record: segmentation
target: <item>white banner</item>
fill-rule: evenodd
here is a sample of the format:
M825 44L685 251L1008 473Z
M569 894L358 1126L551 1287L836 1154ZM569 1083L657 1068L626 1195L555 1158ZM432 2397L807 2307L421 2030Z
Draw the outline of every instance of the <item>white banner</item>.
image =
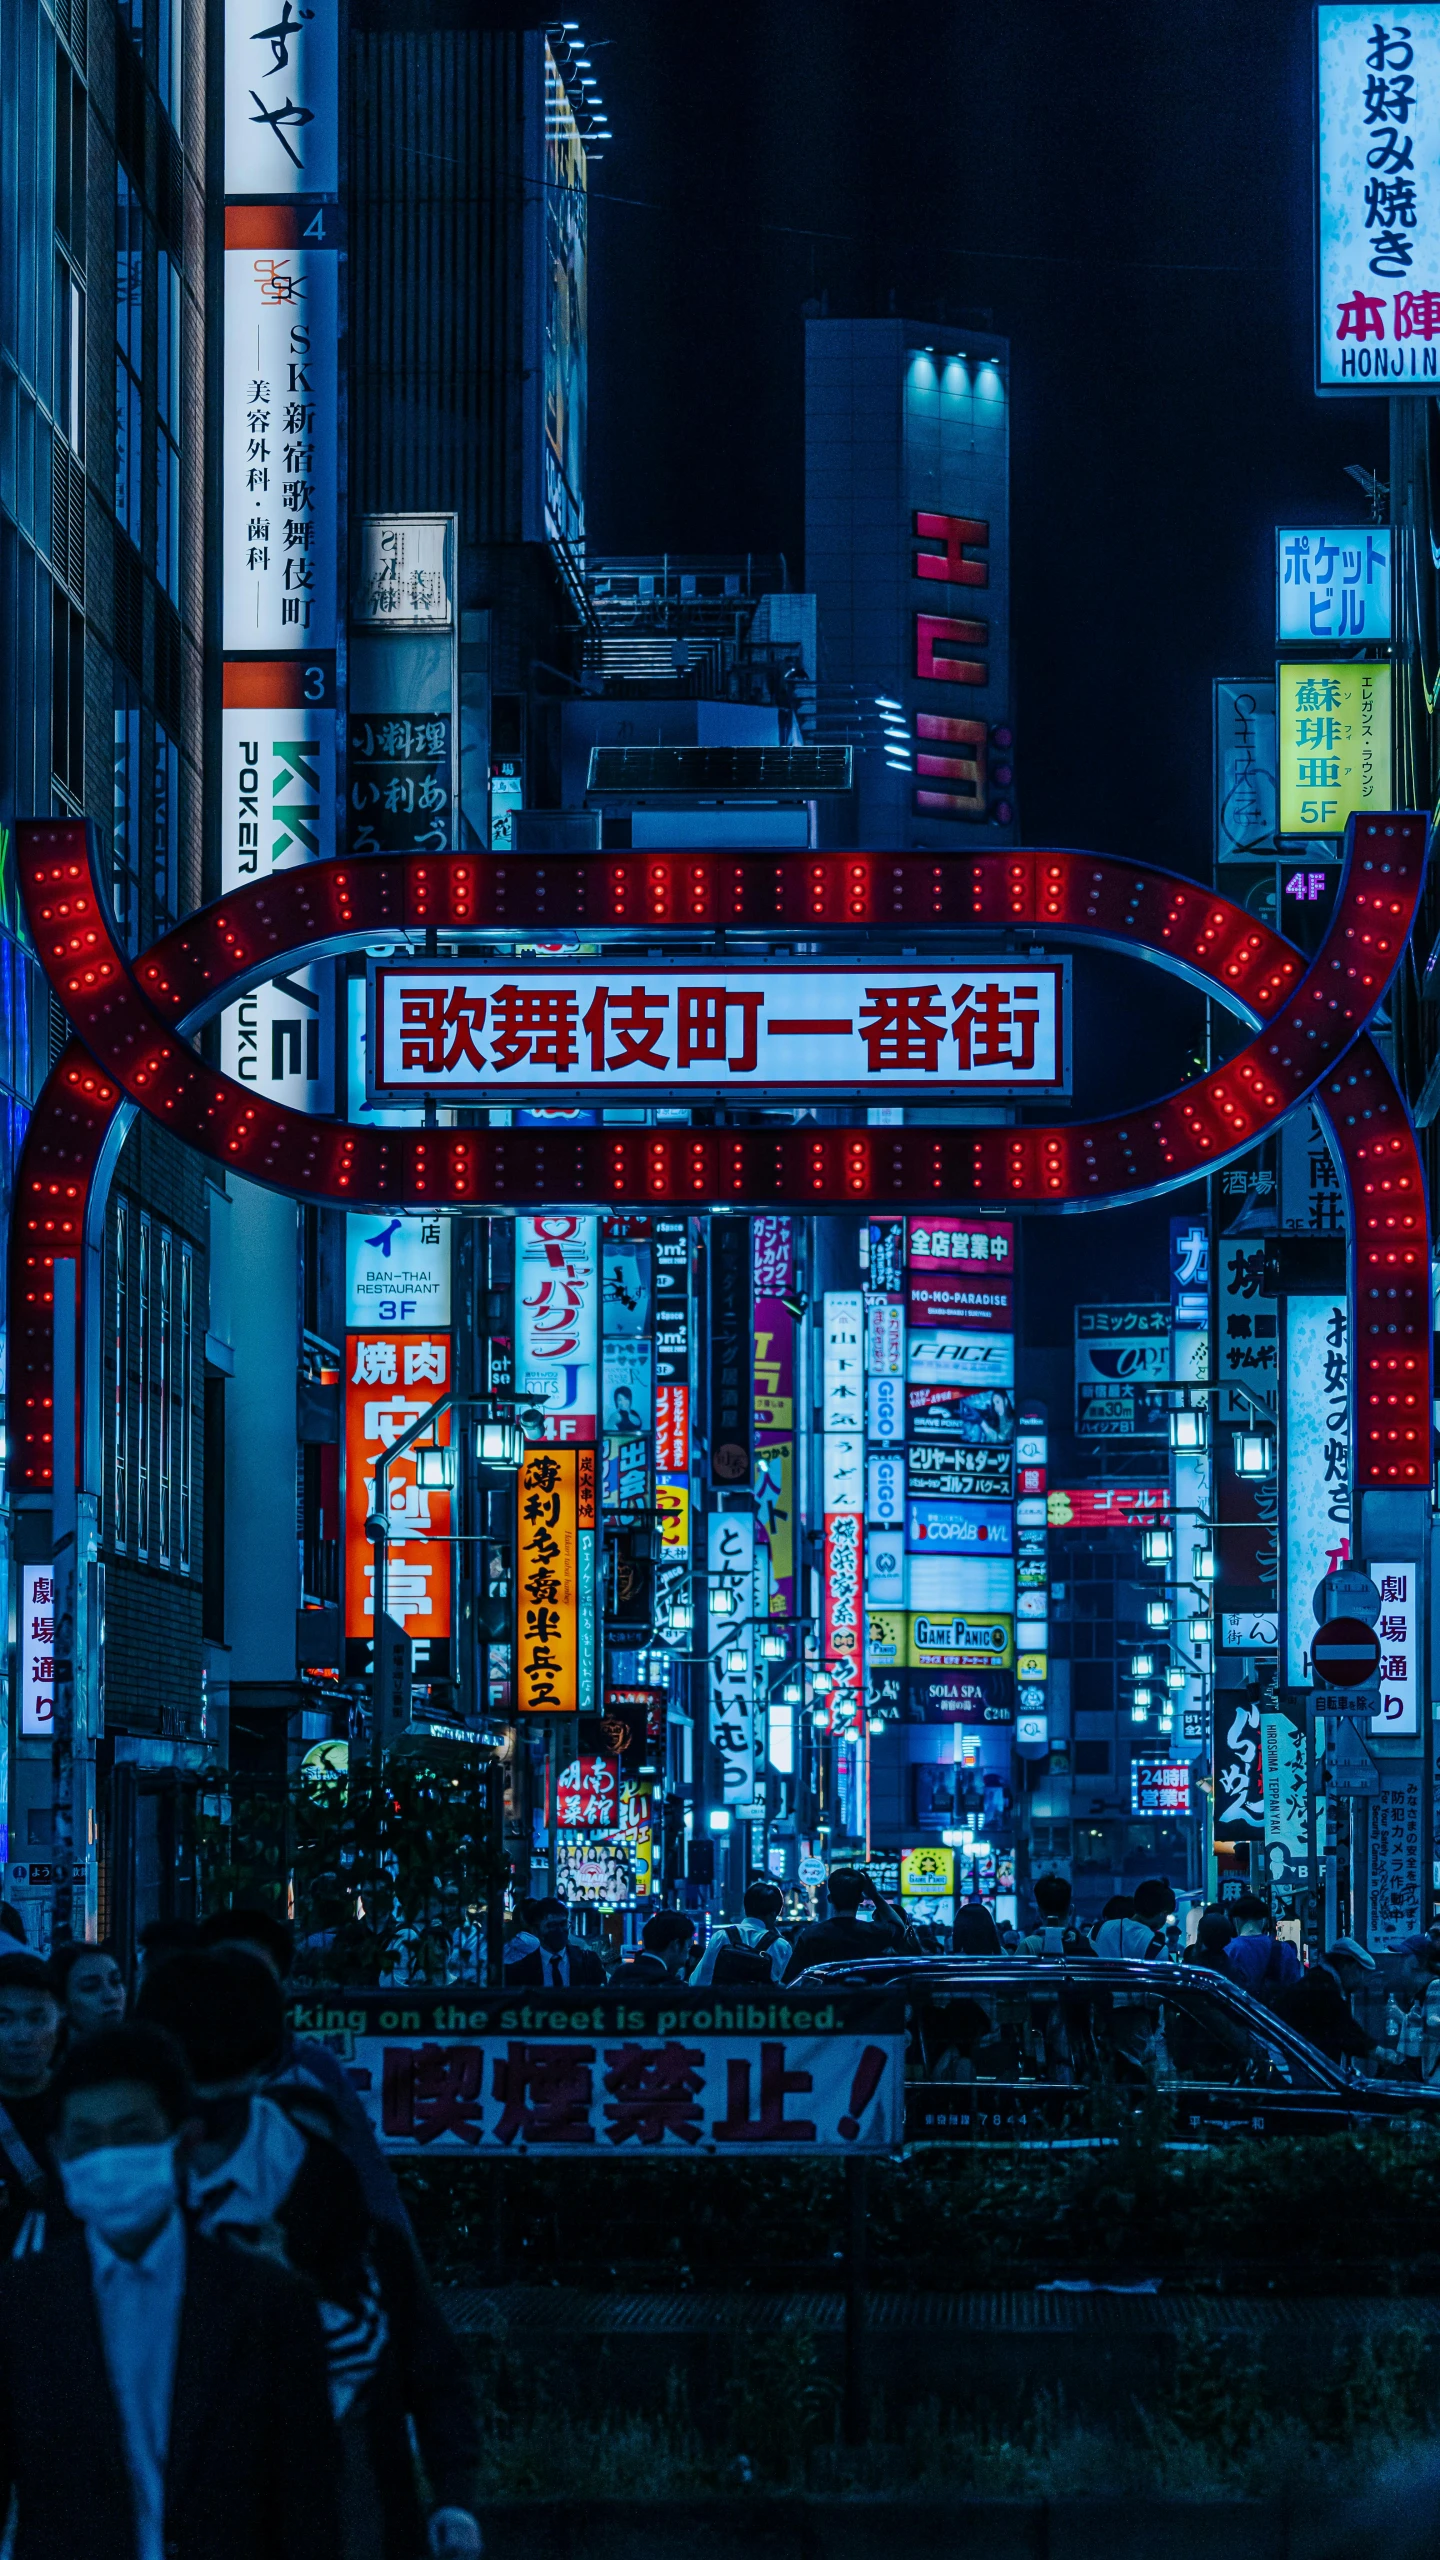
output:
M53 1730L55 1628L55 1578L52 1564L23 1564L20 1569L19 1613L20 1731L22 1736L49 1736Z
M864 1380L863 1357L864 1328L863 1297L859 1291L825 1291L822 1304L822 1428L827 1432L859 1432L864 1422Z
M951 1383L969 1388L1012 1388L1014 1384L1014 1335L1006 1333L958 1333L939 1328L915 1329L908 1338L908 1378L915 1384Z
M392 1326L399 1328L447 1328L450 1322L450 1221L436 1213L346 1212L346 1328L366 1331Z
M1066 1086L1066 963L977 962L928 970L835 963L790 968L649 961L605 968L374 963L371 970L373 1097L493 1095L497 1081L514 1094L675 1094L916 1091L1061 1091Z
M337 261L332 249L249 245L225 250L223 496L223 647L228 651L331 650L336 636L336 472L339 447ZM279 234L284 226L261 221L252 227Z
M225 115L224 188L229 196L295 197L336 195L338 188L339 0L225 0Z
M1440 379L1440 9L1424 1L1402 10L1378 11L1371 0L1318 7L1318 237L1317 386L1322 390L1435 391Z
M1420 1602L1420 1565L1412 1561L1367 1563L1366 1568L1380 1596L1381 1610L1375 1630L1381 1646L1379 1707L1371 1722L1372 1731L1411 1736L1419 1732L1419 1677L1421 1646Z
M873 1998L807 1996L804 1990L713 1992L645 2000L515 1990L486 1998L462 1985L446 1993L339 1994L292 2004L297 2031L319 2034L342 2059L385 2151L438 2161L531 2152L624 2161L642 2153L679 2157L875 2152L897 2146L903 2133L903 2040L891 2005Z

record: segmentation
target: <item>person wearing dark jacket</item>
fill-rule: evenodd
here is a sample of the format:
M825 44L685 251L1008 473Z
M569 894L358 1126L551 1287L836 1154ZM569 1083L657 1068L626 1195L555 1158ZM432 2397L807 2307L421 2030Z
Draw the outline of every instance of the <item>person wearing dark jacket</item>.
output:
M667 1983L683 1972L696 1932L694 1921L688 1915L671 1909L652 1914L642 1927L639 1947L622 1960L611 1976L611 1984L622 1989L647 1983Z
M1376 2049L1376 2040L1354 2018L1348 2001L1367 1973L1374 1970L1374 1958L1352 1938L1342 1936L1296 1981L1280 1992L1273 2003L1275 2013L1334 2061L1367 2059Z
M1237 1930L1226 1950L1226 1960L1234 1975L1251 1995L1272 2008L1280 1993L1301 1983L1302 1969L1295 1947L1272 1932L1266 1907L1258 1895L1246 1894L1234 1901L1229 1908Z
M0 2178L4 2187L0 2208L0 2255L8 2255L35 2209L54 2208L59 2196L48 2142L53 2123L52 2071L62 2016L49 1971L39 1957L15 1949L0 1956Z
M502 1978L505 1987L597 1987L606 1980L604 1967L596 1952L569 1938L568 1907L560 1897L546 1897L529 1904L527 1915L532 1929L517 1934L507 1947Z
M915 1951L913 1935L904 1919L880 1896L868 1875L861 1869L848 1868L832 1871L827 1882L832 1917L807 1925L798 1931L783 1980L788 1984L809 1967L828 1963L861 1961ZM874 1917L862 1922L857 1915L863 1904L871 1907Z
M283 2001L273 1973L240 1948L226 1946L175 1956L141 1987L139 2013L173 2033L186 2055L196 2087L201 2124L188 2161L187 2196L199 2229L208 2236L276 2254L316 2287L327 2344L330 2393L342 2444L342 2547L346 2560L419 2560L426 2551L460 2560L481 2550L471 2487L479 2448L470 2389L462 2361L409 2236L369 2214L354 2166L324 2128L323 2101L274 2090L270 2076L284 2027ZM434 2503L426 2532L409 2432L412 2424Z
M312 2289L269 2259L238 2254L188 2228L178 2202L177 2139L192 2107L183 2061L171 2042L151 2028L105 2028L78 2045L57 2076L55 2152L72 2221L37 2252L0 2269L0 2511L14 2501L14 2560L342 2560L338 2502L340 2453L327 2391L324 2339Z
M355 2167L370 2212L408 2232L410 2225L394 2174L341 2062L325 2045L297 2037L286 2024L278 2058L266 2085L274 2093L307 2085L324 2091L333 2117L333 2135ZM209 1914L199 1927L200 1942L206 1946L238 1945L268 1966L283 1989L294 1961L294 1929L276 1914L259 1906L236 1905Z

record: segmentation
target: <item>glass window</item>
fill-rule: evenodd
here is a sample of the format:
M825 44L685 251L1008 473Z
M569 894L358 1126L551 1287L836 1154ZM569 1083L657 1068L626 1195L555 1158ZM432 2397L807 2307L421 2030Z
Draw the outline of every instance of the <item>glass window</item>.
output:
M181 549L180 532L181 498L180 456L164 427L156 427L156 576L173 603L179 604L181 579Z
M57 428L78 458L84 459L84 294L65 258L56 258L56 323L54 345L55 374L52 411Z
M177 444L180 440L181 294L180 276L168 253L162 250L157 257L157 328L158 332L157 401L159 417Z
M178 918L179 826L179 755L177 747L157 721L155 729L154 806L154 929L157 934L171 927Z
M161 102L178 133L181 123L183 52L183 0L157 0L157 81Z
M143 293L143 214L136 191L122 163L116 163L116 343L137 379L143 375L142 340Z
M114 688L112 901L117 929L125 948L132 952L139 948L140 816L140 711L138 691L127 676L116 670Z

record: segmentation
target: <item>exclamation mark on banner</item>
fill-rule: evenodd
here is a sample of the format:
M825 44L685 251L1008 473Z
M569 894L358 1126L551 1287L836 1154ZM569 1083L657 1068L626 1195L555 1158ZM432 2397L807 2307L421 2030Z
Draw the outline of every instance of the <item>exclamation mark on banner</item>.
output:
M840 2118L838 2129L844 2139L854 2141L860 2133L860 2117L879 2085L888 2057L883 2049L866 2045L853 2077L849 2100L849 2112Z

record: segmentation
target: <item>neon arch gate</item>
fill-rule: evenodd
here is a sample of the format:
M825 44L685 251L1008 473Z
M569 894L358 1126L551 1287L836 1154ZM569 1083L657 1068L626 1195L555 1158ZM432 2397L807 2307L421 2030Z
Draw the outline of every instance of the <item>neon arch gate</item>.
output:
M632 854L609 857L384 856L299 867L221 898L130 964L115 941L92 832L84 821L26 821L18 829L21 884L38 956L76 1031L41 1092L18 1169L11 1238L8 1410L12 1484L33 1496L52 1487L54 1261L74 1259L78 1297L75 1449L79 1482L96 1483L98 1304L98 1260L110 1177L137 1107L237 1175L334 1207L529 1210L926 1208L940 1203L1064 1214L1175 1190L1249 1149L1303 1099L1325 1117L1347 1187L1356 1396L1355 1491L1426 1488L1431 1470L1431 1317L1424 1177L1407 1108L1366 1028L1386 994L1414 921L1427 851L1424 816L1398 813L1350 823L1342 884L1325 940L1312 962L1225 898L1160 869L1062 850L968 856ZM253 1095L197 1058L186 1039L246 989L307 960L440 933L496 940L578 927L616 941L903 930L908 943L978 928L1047 931L1142 955L1216 997L1253 1030L1233 1060L1169 1095L1101 1120L1017 1129L391 1130L319 1121Z

